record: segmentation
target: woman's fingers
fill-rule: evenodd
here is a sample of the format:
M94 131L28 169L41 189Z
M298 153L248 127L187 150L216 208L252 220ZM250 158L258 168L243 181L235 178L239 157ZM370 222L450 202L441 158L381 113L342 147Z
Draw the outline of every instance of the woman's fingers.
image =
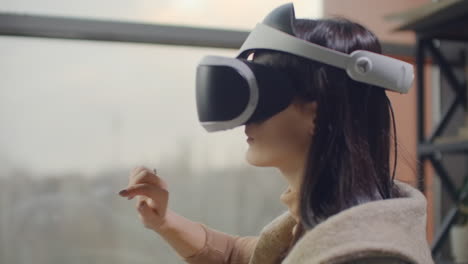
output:
M145 203L148 198L140 195L136 196L137 198L137 202L135 206L137 209L142 205L140 204Z
M138 195L140 195L151 198L147 200L154 200L148 204L148 205L155 209L157 203L158 211L164 216L167 206L168 200L168 194L169 194L167 190L151 184L143 183L133 185L122 191L121 191L120 195L121 195L130 199Z
M145 201L147 205L151 208L156 210L157 208L158 210L158 205L156 203L153 199L146 199Z
M148 183L153 184L157 186L159 186L164 189L167 189L167 184L158 176L148 169L144 167L137 167L137 168L133 170L131 176L130 174L129 182L128 186L131 186L135 184L144 183Z
M165 219L159 216L157 212L156 213L154 209L150 208L146 202L142 202L140 206L137 208L139 213L139 217L145 227L150 229L155 230L162 224L165 222Z
M143 166L138 166L136 167L132 170L131 175L138 174L140 171L145 170L149 170L149 169Z
M158 186L156 186L152 184L146 183L138 183L140 184L135 184L121 191L121 195L130 198L132 198L138 195L142 195L153 199L158 200L166 198L168 191Z
M139 195L136 197L138 197L137 204L136 202L135 206L138 210L142 205L142 204L146 203L149 207L155 210L158 210L158 207L156 203L153 199L143 196Z
M168 203L169 195L168 186L164 180L157 175L156 170L151 170L142 166L140 166L133 169L130 174L129 179L128 187L120 191L118 195L132 199L137 196L136 206L140 220L144 223L145 227L155 230L166 223L166 212L168 209Z

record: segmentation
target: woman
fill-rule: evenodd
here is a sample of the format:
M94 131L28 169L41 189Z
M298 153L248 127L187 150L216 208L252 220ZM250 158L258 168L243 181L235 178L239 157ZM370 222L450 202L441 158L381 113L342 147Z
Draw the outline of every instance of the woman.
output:
M426 201L421 193L407 184L394 180L396 162L390 175L390 142L396 142L395 130L392 138L390 121L391 105L384 89L351 80L344 70L277 51L255 51L250 59L255 62L287 72L294 82L294 100L286 109L265 120L245 124L245 133L250 138L246 159L252 166L277 167L290 185L280 198L290 209L264 227L259 236L240 237L227 234L210 228L201 223L190 221L167 208L169 192L165 182L146 168L140 167L132 171L129 184L120 194L130 199L139 195L137 206L140 217L145 226L159 233L187 263L259 263L263 264L322 263L432 263L425 232L426 210ZM361 49L381 53L381 47L375 35L360 25L343 19L302 20L295 21L294 28L296 37L332 49L346 53Z

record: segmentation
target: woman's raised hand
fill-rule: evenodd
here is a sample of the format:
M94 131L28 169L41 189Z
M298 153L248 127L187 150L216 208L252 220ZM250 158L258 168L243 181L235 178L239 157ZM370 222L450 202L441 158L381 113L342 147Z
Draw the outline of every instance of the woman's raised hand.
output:
M156 173L142 166L132 169L129 179L129 183L127 187L119 192L119 195L126 197L130 200L137 196L138 200L136 206L140 218L144 225L144 226L157 232L167 224L167 211L169 195L168 187L165 181L156 175Z

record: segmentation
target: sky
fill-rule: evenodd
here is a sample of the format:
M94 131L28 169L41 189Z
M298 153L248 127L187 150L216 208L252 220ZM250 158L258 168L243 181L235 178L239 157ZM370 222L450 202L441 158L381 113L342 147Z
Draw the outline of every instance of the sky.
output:
M155 166L176 156L179 151L186 151L182 146L188 143L192 159L192 167L202 170L211 167L238 166L246 163L244 157L247 145L243 127L215 133L207 133L198 122L195 101L195 71L198 61L206 55L235 56L235 50L181 47L158 45L66 40L0 36L0 70L2 77L0 81L0 167L22 167L39 174L56 173L72 170L91 175L109 167L132 167L146 164ZM64 1L0 0L0 12L55 15L156 23L179 24L196 26L247 29L253 28L272 8L290 1L227 1L205 0L137 1ZM321 1L294 1L298 17L320 17Z

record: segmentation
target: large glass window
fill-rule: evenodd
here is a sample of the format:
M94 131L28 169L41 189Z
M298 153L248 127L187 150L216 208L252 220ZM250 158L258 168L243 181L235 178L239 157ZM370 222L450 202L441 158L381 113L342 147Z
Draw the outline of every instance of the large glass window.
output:
M322 13L322 0L305 1L293 0L262 0L258 1L244 0L230 1L208 0L164 0L160 1L146 0L113 0L101 1L85 0L72 2L56 0L39 1L23 0L1 0L0 11L21 12L36 14L68 16L143 22L175 24L181 25L215 27L220 28L252 29L269 11L281 4L291 2L295 4L297 15L307 17L320 17Z
M126 186L130 170L138 164L157 168L159 173L169 184L171 209L195 221L200 221L225 232L241 235L255 235L267 223L287 208L279 202L279 196L286 184L281 176L273 169L255 168L247 164L244 157L247 145L243 127L224 132L206 133L198 123L195 105L194 77L197 63L203 55L212 54L234 56L235 50L179 47L155 45L10 37L0 37L0 127L2 132L0 136L0 263L48 264L57 263L183 263L158 234L144 228L138 218L134 203L118 196L117 192Z
M0 221L0 263L40 264L63 263L183 263L179 257L160 236L144 228L131 201L118 197L117 192L126 186L130 170L137 165L155 167L168 184L170 192L169 207L181 215L225 232L238 235L257 235L262 227L286 209L278 199L287 184L275 169L257 168L247 164L244 157L247 145L243 127L209 134L199 125L196 114L194 82L196 65L202 56L209 54L233 56L236 52L231 50L154 45L12 37L0 37ZM72 3L64 1L1 0L0 12L8 12L57 16L249 30L276 6L292 1L283 0L241 1L193 0L78 1ZM320 17L322 13L322 0L316 1L294 1L297 17Z

